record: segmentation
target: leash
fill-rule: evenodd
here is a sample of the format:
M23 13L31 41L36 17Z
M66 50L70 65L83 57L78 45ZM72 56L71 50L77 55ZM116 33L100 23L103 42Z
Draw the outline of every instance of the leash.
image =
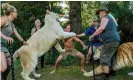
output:
M94 71L95 67L95 63L94 56L93 47L93 43L91 41L91 45L92 57L93 69L93 80L95 80L95 69Z
M14 68L13 55L13 49L11 45L9 45L9 49L11 57L11 64L12 76L12 80L15 80L15 75Z

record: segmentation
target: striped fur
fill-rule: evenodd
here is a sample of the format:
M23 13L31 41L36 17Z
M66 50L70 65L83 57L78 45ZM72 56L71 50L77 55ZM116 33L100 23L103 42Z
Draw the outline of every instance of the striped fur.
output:
M125 43L119 46L117 52L117 59L116 64L112 67L114 67L118 70L125 67L133 67L133 42L129 42ZM95 74L98 75L98 74L102 74L103 72L102 66L98 66L95 70ZM89 71L91 72L84 73L84 76L93 76L93 71Z

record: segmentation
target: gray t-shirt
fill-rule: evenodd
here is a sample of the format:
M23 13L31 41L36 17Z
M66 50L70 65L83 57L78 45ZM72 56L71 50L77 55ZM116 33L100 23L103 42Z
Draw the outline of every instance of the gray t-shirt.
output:
M14 24L11 22L9 22L7 26L1 28L1 34L2 32L5 36L10 37L12 35L13 31ZM1 37L1 42L7 43L7 39L6 41L5 39Z

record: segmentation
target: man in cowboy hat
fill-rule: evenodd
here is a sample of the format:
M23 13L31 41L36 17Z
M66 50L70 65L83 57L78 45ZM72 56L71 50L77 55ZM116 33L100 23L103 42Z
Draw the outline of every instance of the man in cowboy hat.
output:
M85 30L85 32L77 35L77 37L82 37L88 35L92 36L91 35L98 29L98 17L96 16L95 15L92 19L93 22L91 26ZM100 47L102 44L101 40L100 39L100 35L96 35L98 36L95 36L93 42L92 40L93 52L97 50L96 49ZM91 55L92 55L91 47L90 47L88 52L87 55L86 59L86 63L88 63L88 61L90 61L92 57Z
M108 14L109 12L107 8L99 8L101 9L97 10L96 14L100 17L101 21L100 23L100 27L97 29L95 33L90 36L89 40L92 41L94 37L100 34L101 34L102 42L103 40L103 45L102 52L100 58L100 65L103 66L104 74L104 80L110 80L109 69L110 66L113 66L114 62L114 58L116 58L112 56L114 56L120 41L120 37L118 32L117 29L118 26L116 20L113 18L115 17L113 17ZM116 71L115 68L112 67L113 72Z

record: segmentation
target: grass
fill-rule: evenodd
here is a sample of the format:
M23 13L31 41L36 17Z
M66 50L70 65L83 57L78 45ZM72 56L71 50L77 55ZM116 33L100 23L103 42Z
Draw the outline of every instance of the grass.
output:
M40 73L41 73L42 77L41 75L41 78L36 78L36 80L93 80L93 77L86 77L82 75L84 74L80 71L80 67L78 65L68 66L60 66L56 72L57 73L51 74L50 73L53 69L55 67L51 66L48 66L47 64L46 68L41 69L39 65L39 69L35 72ZM113 80L133 80L133 77L127 75L128 72L133 71L133 69L131 68L126 68L122 69L117 72L117 76L116 77L115 76ZM16 80L23 80L20 75L20 74L22 70L22 68L21 68L19 63L14 63L16 64L15 67L15 74L16 74L15 76ZM88 71L90 71L92 68L92 66L87 66L84 68ZM11 74L10 72L8 80L12 80L11 78ZM33 78L32 75L31 77Z

